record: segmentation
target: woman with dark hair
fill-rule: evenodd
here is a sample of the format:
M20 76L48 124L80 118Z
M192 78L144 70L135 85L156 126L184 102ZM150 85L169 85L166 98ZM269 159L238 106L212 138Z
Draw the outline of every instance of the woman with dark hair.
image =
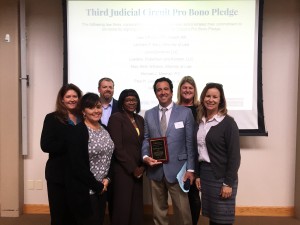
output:
M51 220L51 225L67 225L74 224L74 221L69 209L67 201L67 192L65 176L67 148L67 137L70 132L70 129L78 123L81 119L81 117L78 108L78 102L82 95L81 90L73 84L67 84L60 88L56 101L56 109L54 112L47 114L44 120L43 128L40 142L41 148L44 152L49 153L49 158L46 165L45 178L46 176L48 196Z
M194 80L191 76L184 76L179 83L177 93L177 104L180 105L184 106L191 109L192 113L196 122L197 116L197 109L200 104L200 102L198 99L198 95L197 88L196 84ZM190 189L188 193L190 208L192 217L193 225L197 225L199 219L201 207L201 203L199 191L196 186L194 182L190 187Z
M132 89L126 89L121 92L118 101L119 112L112 115L109 120L108 126L108 130L115 144L113 172L114 181L113 188L113 206L112 225L143 225L143 180L142 176L144 171L144 166L142 161L141 152L142 143L144 138L144 119L138 114L140 111L140 100L136 91Z
M99 225L103 224L106 205L106 193L109 182L110 181L109 174L110 165L114 147L114 143L111 139L109 134L99 122L102 114L102 108L99 96L93 93L87 93L81 98L80 106L83 116L83 122L79 123L74 130L74 132L70 138L70 142L68 156L69 163L68 172L68 182L69 200L73 213L77 220L77 225Z
M210 225L227 224L233 224L235 217L235 207L238 182L238 172L241 158L240 154L239 135L239 130L235 121L227 113L226 101L222 84L214 83L208 83L203 90L200 97L200 105L198 109L198 117L197 121L199 126L195 133L197 143L200 179L196 179L196 185L202 194L202 215L207 216L210 220Z

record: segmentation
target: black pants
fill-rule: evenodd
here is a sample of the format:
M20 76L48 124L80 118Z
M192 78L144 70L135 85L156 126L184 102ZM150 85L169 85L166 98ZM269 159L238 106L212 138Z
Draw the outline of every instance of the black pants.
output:
M112 222L112 218L113 204L113 183L110 183L107 189L107 201L108 211L110 223Z
M199 194L199 191L196 186L194 182L190 187L190 189L188 193L189 201L191 212L192 219L193 225L197 225L199 219L201 207L201 202Z
M209 225L233 225L231 224L219 224L211 221L210 220Z
M48 197L50 211L51 221L51 225L65 225L76 224L75 219L72 214L68 205L67 196L67 192L66 188L64 184L56 183L47 181L47 185Z
M78 225L103 225L106 207L106 193L105 193L101 195L97 194L90 195L90 200L92 211L92 215L87 218L79 220L77 224Z

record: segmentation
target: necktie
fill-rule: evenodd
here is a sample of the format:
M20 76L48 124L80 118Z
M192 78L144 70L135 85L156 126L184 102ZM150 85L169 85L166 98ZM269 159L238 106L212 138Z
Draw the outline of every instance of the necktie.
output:
M160 123L161 131L163 136L165 136L166 131L167 127L166 114L165 114L168 109L166 108L162 108L161 111L162 111L162 115Z

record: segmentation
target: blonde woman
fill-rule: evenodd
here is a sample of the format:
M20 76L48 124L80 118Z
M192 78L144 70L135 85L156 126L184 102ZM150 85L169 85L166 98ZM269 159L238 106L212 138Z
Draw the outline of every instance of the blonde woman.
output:
M184 76L181 80L178 86L177 97L178 101L177 102L178 105L181 105L191 109L192 113L196 122L197 114L197 109L200 104L200 102L198 99L198 94L196 84L194 80L191 76ZM197 225L199 218L201 207L201 202L199 192L194 182L190 188L188 195L191 212L192 217L193 225Z

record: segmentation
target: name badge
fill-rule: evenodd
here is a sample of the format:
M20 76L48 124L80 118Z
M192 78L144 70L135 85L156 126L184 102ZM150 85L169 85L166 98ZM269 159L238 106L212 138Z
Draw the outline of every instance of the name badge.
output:
M181 122L175 122L174 124L176 129L184 128L184 126L183 121L179 121Z

